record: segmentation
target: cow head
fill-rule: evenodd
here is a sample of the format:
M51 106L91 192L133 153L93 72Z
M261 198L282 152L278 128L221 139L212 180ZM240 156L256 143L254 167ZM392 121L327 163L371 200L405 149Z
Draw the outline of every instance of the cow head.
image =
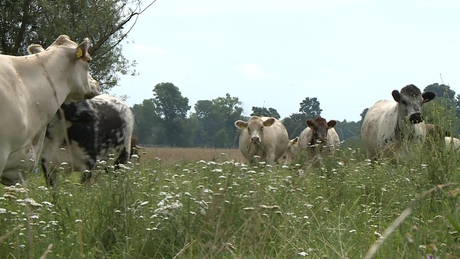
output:
M415 124L423 122L422 115L421 116L422 111L422 107L423 103L427 102L435 98L435 92L425 92L422 95L420 89L413 85L408 85L402 88L400 93L397 89L392 92L393 99L398 103L398 111L400 116L407 117L411 123Z
M295 138L290 140L282 157L285 162L285 164L291 164L296 158L296 157L300 151L300 149L298 143L299 137L295 137Z
M91 59L89 52L89 39L85 38L83 42L78 45L74 42L66 35L61 35L45 50L39 44L33 44L28 47L29 54L39 54L43 52L51 53L49 55L50 65L46 69L51 73L54 71L65 71L69 74L64 75L69 83L70 87L70 92L67 97L66 101L76 101L84 99L89 99L99 94L100 90L99 83L90 76L89 71L89 62ZM60 86L53 86L58 90ZM61 66L70 66L65 69Z
M276 120L276 119L271 117L265 120L257 116L253 116L250 120L246 122L241 120L236 120L235 125L236 127L243 130L247 130L247 131L249 135L250 142L254 144L260 144L262 141L264 137L264 127L268 127L274 124Z
M327 144L327 136L328 130L334 127L337 123L337 121L333 120L331 120L328 122L323 118L319 116L314 120L307 120L307 126L311 128L312 132L312 137L310 141L309 139L309 143L310 145L323 144Z

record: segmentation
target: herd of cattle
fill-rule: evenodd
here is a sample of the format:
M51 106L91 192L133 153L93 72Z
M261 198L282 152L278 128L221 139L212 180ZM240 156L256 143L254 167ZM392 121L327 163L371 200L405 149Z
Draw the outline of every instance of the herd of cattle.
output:
M5 123L0 124L0 182L5 185L11 185L23 182L27 173L37 169L39 160L48 186L56 186L56 172L63 169L82 171L82 183L91 180L98 161L107 161L113 159L114 164L127 163L138 141L132 134L134 118L130 108L122 101L112 96L100 93L99 84L89 75L89 40L85 39L79 46L66 35L61 35L46 50L36 43L28 47L29 55L20 57L0 55L0 99ZM394 157L398 159L410 152L410 146L424 144L427 135L438 136L449 147L460 148L460 140L452 137L441 129L433 125L424 123L422 117L422 105L435 98L435 93L431 92L422 93L415 85L410 85L392 92L393 101L385 100L378 101L368 111L363 121L361 134L368 158L373 160L383 157ZM237 120L234 124L240 130L239 149L251 165L264 160L267 164L280 163L292 163L302 151L310 159L321 159L324 155L331 156L339 148L340 142L339 136L334 128L338 121L318 117L306 122L307 126L297 138L289 139L288 133L282 122L275 118L253 116L247 121Z

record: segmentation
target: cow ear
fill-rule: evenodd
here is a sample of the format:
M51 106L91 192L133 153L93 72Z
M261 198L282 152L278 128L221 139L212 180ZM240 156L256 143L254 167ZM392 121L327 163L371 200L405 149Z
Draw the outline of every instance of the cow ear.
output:
M245 122L241 120L237 120L237 122L236 120L234 124L237 128L241 129L245 129L247 126L247 122Z
M306 122L308 126L309 127L313 129L314 124L312 120L307 120L307 122Z
M329 129L333 128L337 123L337 121L335 120L330 120L327 124Z
M299 137L295 137L295 138L291 140L291 144L293 145L297 145L298 143Z
M267 119L263 122L263 125L266 127L268 127L274 124L275 122L275 118L271 117Z
M401 101L400 100L400 94L398 90L396 90L392 91L392 93L393 99L397 102Z
M424 103L429 101L435 98L436 94L433 92L426 92L422 94L423 102Z
M77 59L81 58L85 61L88 62L92 59L91 58L88 52L89 46L89 42L88 38L84 38L86 39L81 43L80 44L77 48L77 53L76 55Z
M41 45L37 44L33 44L29 46L27 50L29 54L35 54L45 51L43 47Z

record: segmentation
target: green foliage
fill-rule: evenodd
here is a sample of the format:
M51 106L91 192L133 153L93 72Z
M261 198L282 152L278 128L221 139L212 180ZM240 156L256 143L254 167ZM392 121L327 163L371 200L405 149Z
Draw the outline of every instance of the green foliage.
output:
M455 90L454 92L451 88L450 90L450 86L442 84L440 85L437 83L433 83L424 88L423 92L428 92L430 91L435 93L436 94L436 98L444 98L450 100L454 100L455 96Z
M433 124L443 128L450 132L456 133L456 134L460 133L458 128L460 124L459 123L459 117L457 116L458 108L456 105L456 100L454 99L455 91L451 90L449 86L443 85L433 84L426 87L423 91L432 91L436 93L436 98L433 100L423 105L423 110L425 122Z
M320 103L316 97L311 98L307 97L300 103L299 113L305 114L305 115L307 119L314 119L319 116L321 115L322 108L321 110L320 107Z
M297 113L293 113L295 114L292 114L288 117L283 119L282 121L288 132L289 137L290 139L295 138L295 137L300 135L300 133L307 127L306 120L307 122L307 117L303 114Z
M419 163L415 160L403 161L398 167L384 160L371 166L355 149L338 150L334 158L324 158L318 166L302 165L285 166L281 165L248 167L243 164L218 158L214 161L184 161L168 162L157 159L140 164L136 161L115 171L111 166L107 174L101 169L96 183L89 185L77 184L78 176L60 180L60 186L55 190L46 189L41 175L28 174L27 188L20 186L0 188L0 258L40 258L52 243L48 258L175 258L326 258L363 258L366 252L417 195L433 187L432 175L448 169L441 183L458 179L460 172L459 160L429 160L437 154L437 149L424 150ZM426 258L430 256L453 258L460 253L458 244L460 192L456 186L445 190L440 190L416 202L411 215L404 220L395 232L390 233L373 258ZM441 156L455 155L451 149ZM17 227L9 236L5 234Z
M320 116L322 109L320 109L320 103L316 97L311 98L307 97L300 103L299 113L293 113L288 117L283 119L283 123L288 131L289 137L291 139L295 137L300 135L300 133L307 127L306 121L309 119L314 119L319 116Z
M77 0L51 1L41 1L29 0L9 1L1 0L0 5L0 53L11 55L27 55L27 48L30 44L37 43L47 48L60 34L68 34L75 42L80 42L86 37L90 39L92 44L90 52L93 59L91 63L91 71L94 78L99 81L102 89L107 90L117 85L119 74L135 73L134 68L137 62L129 60L123 56L121 42L126 39L128 33L135 23L132 23L151 3L144 8L140 0L128 0L110 1L106 0L88 1Z
M273 117L279 119L280 119L280 116L276 109L272 108L266 108L252 106L252 114L251 112L250 116L257 116L261 117L264 116L269 117Z
M360 140L361 126L361 122L353 122L355 121L348 122L345 120L341 122L338 122L336 126L334 128L337 132L341 140L345 142L341 145L343 147L341 148L349 147L356 148L360 146Z
M132 108L135 120L134 128L133 132L138 138L141 143L145 144L149 144L158 143L162 139L164 139L164 128L158 126L162 126L160 116L157 112L156 107L152 99L145 99L142 104L135 104Z
M243 111L242 104L237 97L233 97L228 93L223 97L219 97L210 101L208 100L199 100L195 105L195 113L191 115L196 117L200 125L195 133L195 139L201 140L202 146L221 147L234 147L237 136L236 135L237 131L234 125L235 120L241 119L241 115Z
M188 104L188 97L183 97L178 87L171 83L160 83L155 86L153 90L153 103L155 106L157 113L160 117L165 130L165 135L167 142L170 146L184 146L188 145L183 141L187 138L182 134L186 131L184 126L186 116L191 107Z

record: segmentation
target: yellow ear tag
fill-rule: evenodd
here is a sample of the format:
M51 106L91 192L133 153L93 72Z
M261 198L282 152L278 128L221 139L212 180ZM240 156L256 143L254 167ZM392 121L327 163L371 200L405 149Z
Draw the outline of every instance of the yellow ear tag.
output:
M244 129L246 129L246 127L247 126L243 125L239 128Z
M82 57L83 53L82 54L82 49L80 48L78 48L77 55L77 59L81 57Z

